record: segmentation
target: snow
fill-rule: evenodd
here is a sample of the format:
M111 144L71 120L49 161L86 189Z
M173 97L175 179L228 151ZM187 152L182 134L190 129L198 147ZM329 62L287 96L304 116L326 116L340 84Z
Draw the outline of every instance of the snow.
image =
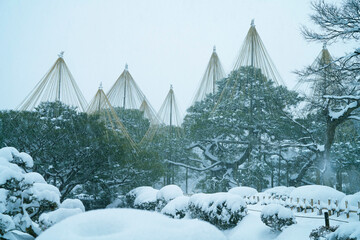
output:
M14 230L13 231L7 232L3 237L8 240L34 240L34 237L26 233L20 232L22 231Z
M262 223L260 216L257 215L259 214L251 214L251 213L244 217L244 218L236 227L231 230L226 232L228 234L227 236L229 240L265 240L274 239L277 235L278 234L274 232L268 227Z
M81 200L77 199L68 199L64 200L60 205L60 208L70 209L74 209L77 208L81 210L83 212L85 212L85 208Z
M43 183L34 183L32 187L29 190L25 191L29 194L33 193L32 194L36 197L36 199L40 201L45 200L52 202L54 202L60 205L60 193L58 189L54 186L49 184Z
M6 232L15 228L15 224L11 217L9 215L5 215L0 213L0 226L2 230L6 230L4 231Z
M309 206L310 204L311 199L313 199L314 204L317 204L320 199L320 204L323 206L328 206L328 201L329 199L333 201L335 200L339 202L340 204L340 202L345 195L344 193L338 191L333 188L327 186L317 185L306 185L308 186L303 186L296 188L291 192L290 197L293 198L293 202L297 201L297 197L301 203L303 199L306 199L306 205Z
M0 189L0 213L4 213L5 212L7 208L6 207L6 202L8 194L8 190L1 188Z
M278 215L278 218L285 219L289 218L293 218L294 216L293 212L291 210L284 207L278 204L269 204L264 207L261 213L262 216L267 217L272 216L276 214Z
M25 167L28 168L32 168L34 164L32 157L29 154L22 152L17 155L16 156L21 158L21 160L25 163Z
M358 202L360 202L360 192L358 192L352 195L348 195L343 198L340 203L340 209L345 209L345 211L349 210L354 211L358 210ZM346 200L348 203L347 210L346 208L346 203L345 205Z
M346 106L345 108L338 112L335 112L330 109L329 111L329 115L333 121L334 120L341 118L346 112L347 112L349 108L353 108L357 107L357 101L355 101L351 103Z
M188 210L189 199L191 199L187 196L180 196L172 200L162 209L161 213L167 215L177 218L180 217L176 214L179 212L184 211L182 212L187 212Z
M71 216L82 213L83 211L79 208L71 208L73 209L67 208L60 208L56 210L48 213L44 213L39 217L39 221L40 225L43 229L46 229L63 220Z
M339 227L335 232L329 235L328 239L331 240L343 239L360 240L360 223L358 222L351 222L353 223L344 224Z
M180 187L179 187L175 185L168 185L166 186L165 186L159 190L156 196L157 200L163 200L166 202L172 201L170 200L177 198L175 197L183 196L183 192Z
M31 173L26 173L24 176L25 180L24 178L25 183L29 184L38 183L42 183L46 184L46 182L42 175L38 174L40 173L34 172L29 172Z
M194 219L181 219L183 220L172 219L158 213L132 209L105 209L101 210L96 210L87 212L70 217L51 227L40 235L36 240L96 240L116 240L120 239L143 240L185 240L226 240L224 234L215 227L208 223Z
M296 188L294 187L278 186L276 187L275 187L265 190L264 193L269 195L282 198L286 198L290 196L291 192Z
M249 187L245 187L246 186L242 187L236 187L232 188L227 192L229 193L237 195L241 197L250 197L255 195L259 193L258 192L256 189Z
M0 149L0 157L2 157L6 159L10 162L13 160L13 155L18 155L19 153L17 149L13 147L5 147Z
M0 157L7 159L9 162L13 162L14 160L14 156L20 158L23 163L25 163L25 167L28 168L32 168L34 163L32 157L28 154L23 152L19 153L19 151L13 147L5 147L0 149Z
M247 209L246 208L247 206L244 200L239 196L233 194L227 193L223 193L219 192L221 193L206 194L202 193L192 195L189 200L189 204L193 204L195 206L199 207L202 211L207 212L212 212L216 213L217 212L217 208L220 204L221 207L224 202L225 202L227 207L228 208L233 212L241 210L243 208ZM245 209L245 213L246 215L246 211Z
M13 179L20 182L23 178L23 174L22 173L12 169L6 166L0 165L0 185L2 185L6 183L6 182L11 180L12 179Z
M134 206L139 206L142 204L152 202L156 202L157 198L157 196L158 190L154 189L150 187L151 188L144 188L140 191L135 199L134 204Z

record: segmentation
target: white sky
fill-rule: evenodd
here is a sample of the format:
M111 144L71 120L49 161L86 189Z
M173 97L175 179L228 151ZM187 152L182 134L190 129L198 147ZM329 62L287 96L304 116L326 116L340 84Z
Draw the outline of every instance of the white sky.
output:
M296 82L296 76L291 72L313 62L321 49L321 43L307 43L300 34L300 25L311 26L308 15L312 12L309 0L140 0L118 1L104 0L100 1L70 0L65 1L45 0L20 1L16 0L0 0L0 109L14 109L27 95L57 59L57 55L60 51L65 50L64 59L88 102L95 94L101 81L106 93L123 70L125 63L129 63L129 71L156 110L159 109L169 89L170 84L173 84L176 97L183 113L188 108L215 45L222 64L227 73L231 70L243 41L250 26L251 19L255 19L257 29L273 61L287 86L292 88ZM333 56L339 56L352 49L340 43L328 47Z

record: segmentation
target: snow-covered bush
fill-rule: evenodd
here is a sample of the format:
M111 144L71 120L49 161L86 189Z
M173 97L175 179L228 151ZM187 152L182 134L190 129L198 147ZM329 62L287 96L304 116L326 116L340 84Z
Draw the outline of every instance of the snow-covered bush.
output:
M329 210L336 210L336 205L335 207L334 201L340 202L345 196L345 194L333 188L327 186L317 185L306 185L308 186L303 186L296 188L291 192L290 196L292 199L294 207L298 207L302 209L311 207L311 198L313 201L313 205L319 209L323 208L327 208ZM331 200L331 205L328 204L328 200ZM299 203L297 203L297 199L299 199ZM318 203L320 200L320 206Z
M156 195L157 197L158 190L151 188L152 189L147 189L141 192L136 198L134 202L134 208L139 209L153 211L155 211L157 206L157 200Z
M276 204L271 204L264 207L261 213L261 219L264 224L268 226L277 231L282 231L283 227L289 226L296 223L296 221L294 215L292 211L280 205Z
M328 235L336 230L339 226L331 226L328 228L324 226L320 226L319 228L313 229L309 236L310 240L325 240Z
M60 192L56 187L47 183L41 175L35 172L31 172L33 165L33 160L27 153L19 153L15 148L9 147L0 149L0 237L8 239L15 236L21 236L22 239L31 239L41 233L41 226L39 226L40 219L47 214L52 214L60 205ZM72 200L77 206L81 206L78 201ZM79 209L81 213L83 211Z
M250 187L246 187L242 186L244 187L236 187L232 188L227 192L229 193L237 195L243 198L245 198L246 203L249 204L256 204L257 202L257 200L253 198L258 194L258 191L255 189Z
M360 223L358 222L351 222L353 223L349 223L341 225L335 232L330 234L327 238L327 240L360 240Z
M125 197L126 203L126 207L139 209L155 211L157 204L157 200L156 195L157 197L158 190L148 186L143 186L134 189L127 193Z
M189 197L185 196L180 196L170 201L161 211L161 213L170 217L178 219L184 218L187 213L188 213Z
M52 212L44 213L39 217L39 225L42 230L45 230L57 223L68 217L84 212L79 208L60 208Z
M149 190L153 190L153 188L149 186L140 186L142 187L138 187L134 189L133 189L125 195L126 207L133 208L134 208L134 203L136 198L142 193Z
M295 187L277 186L278 187L275 187L265 190L264 193L271 196L272 197L276 197L274 198L285 200L289 197L291 193L295 188Z
M0 149L0 219L0 236L1 236L12 230L18 230L36 237L41 231L37 224L37 221L40 215L44 212L51 211L57 209L60 204L60 191L55 187L46 183L42 176L36 173L29 173L33 166L33 160L27 153L19 153L15 148L7 147Z
M194 195L190 197L189 202L189 208L190 214L192 218L197 218L209 222L214 225L221 229L226 229L234 227L238 224L247 213L247 206L244 200L240 197L233 194L227 193L222 193L206 194L200 193Z
M341 200L340 205L339 204L340 209L344 209L345 210L344 213L348 213L351 211L357 211L358 209L358 202L360 202L360 192L358 192L352 195L347 195ZM347 205L346 203L347 201Z
M172 200L176 198L176 197L183 196L183 192L180 187L179 187L175 185L169 185L165 186L159 190L156 196L157 202L157 210L159 211L168 203Z

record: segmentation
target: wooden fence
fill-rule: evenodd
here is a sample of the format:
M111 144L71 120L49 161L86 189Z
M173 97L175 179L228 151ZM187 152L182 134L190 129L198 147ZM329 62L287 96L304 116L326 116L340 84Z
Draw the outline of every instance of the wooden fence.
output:
M297 209L297 212L302 212L306 213L311 211L312 212L316 211L318 215L322 215L324 211L329 212L329 215L335 215L338 217L342 214L346 214L346 217L349 218L351 214L358 214L360 222L360 201L358 202L357 211L350 207L348 201L345 201L345 208L341 209L337 200L328 199L328 202L324 204L319 199L316 203L313 199L308 200L304 198L301 199L299 198L294 199L290 197L265 196L244 196L245 201L249 204L255 204L259 203L264 204L269 204L274 203L279 204L292 210L295 208Z

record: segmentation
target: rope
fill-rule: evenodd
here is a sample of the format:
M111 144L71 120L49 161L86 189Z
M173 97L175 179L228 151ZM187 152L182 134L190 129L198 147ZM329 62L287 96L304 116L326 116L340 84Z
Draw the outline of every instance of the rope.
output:
M323 220L325 218L321 217L309 216L293 215L297 218L302 218L315 219L319 219ZM342 220L341 220L330 218L328 219L330 220L339 222L348 223L350 222ZM248 207L248 211L259 212L261 213L263 211L253 209L249 209Z

